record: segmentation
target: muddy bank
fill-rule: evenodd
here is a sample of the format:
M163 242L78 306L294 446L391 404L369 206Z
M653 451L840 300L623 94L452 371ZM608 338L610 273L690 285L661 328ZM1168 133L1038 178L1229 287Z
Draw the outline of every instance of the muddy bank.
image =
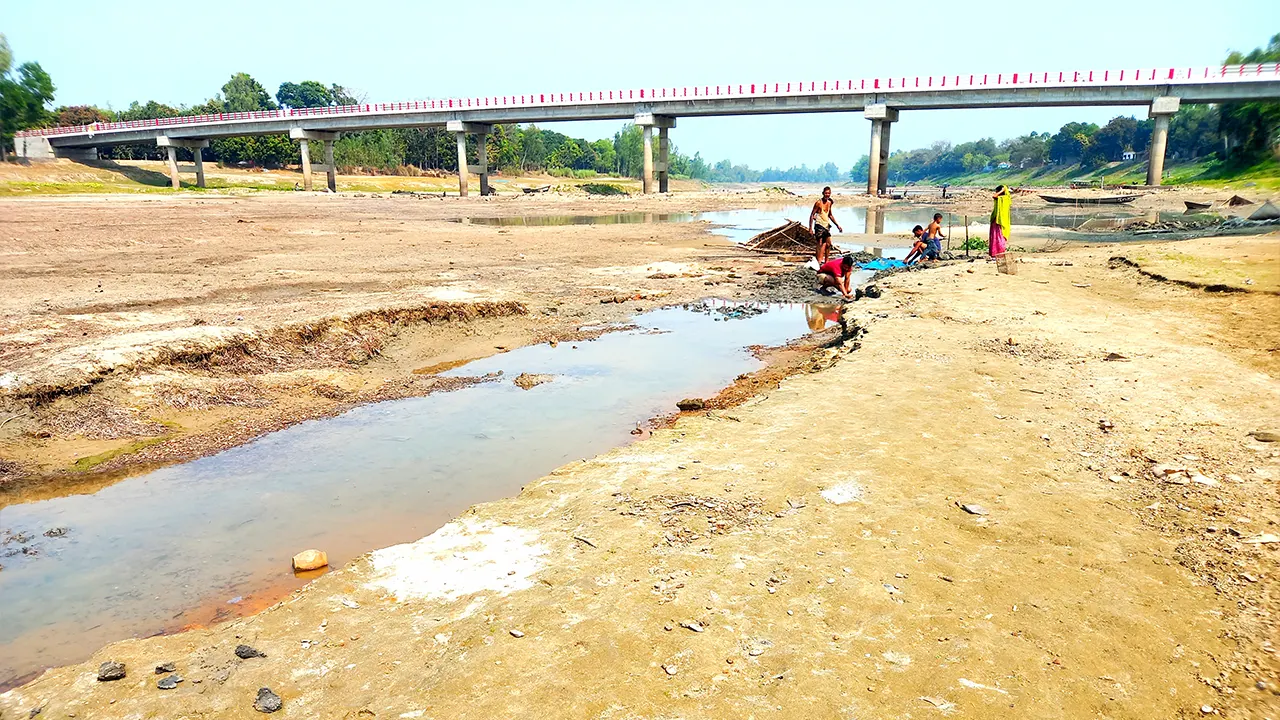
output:
M830 367L786 380L728 412L693 413L642 442L558 469L508 500L478 506L421 541L370 553L259 615L209 629L109 646L84 665L58 669L0 699L6 719L40 708L46 717L199 714L249 718L262 686L280 697L286 717L321 714L426 717L658 714L698 717L792 717L797 714L903 716L953 712L974 716L1267 717L1277 708L1280 674L1274 654L1276 599L1266 592L1276 572L1276 449L1255 435L1280 415L1280 389L1266 357L1276 330L1264 306L1148 280L1107 267L1110 252L1084 249L1022 264L1016 276L997 275L992 265L940 269L887 280L884 298L852 304L845 315L868 331L857 351L845 345ZM170 661L184 680L175 690L158 690L152 668ZM100 662L124 662L124 681L97 682ZM267 657L238 658L238 644L250 644Z

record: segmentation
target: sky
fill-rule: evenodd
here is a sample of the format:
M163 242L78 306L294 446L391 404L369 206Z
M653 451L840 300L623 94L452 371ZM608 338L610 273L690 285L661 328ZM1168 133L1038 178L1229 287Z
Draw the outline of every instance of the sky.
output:
M749 0L622 3L488 0L478 3L311 0L305 4L221 0L216 3L143 2L135 0L63 4L53 17L47 5L26 0L0 0L0 26L18 62L37 61L54 77L58 105L92 104L121 110L135 100L194 105L214 95L234 72L248 72L274 94L281 82L311 80L357 89L370 102L550 91L960 73L1220 65L1229 51L1259 47L1280 30L1280 0L1234 0L1227 11L1207 10L1204 2L977 2L914 0L906 4L852 1L796 4ZM822 114L680 119L670 138L681 152L763 168L835 163L845 169L868 151L870 124L859 112ZM903 111L891 137L894 150L989 137L999 140L1034 131L1054 131L1072 119L1102 124L1119 113L1145 117L1145 107ZM622 123L601 121L550 124L546 127L580 138L612 137Z

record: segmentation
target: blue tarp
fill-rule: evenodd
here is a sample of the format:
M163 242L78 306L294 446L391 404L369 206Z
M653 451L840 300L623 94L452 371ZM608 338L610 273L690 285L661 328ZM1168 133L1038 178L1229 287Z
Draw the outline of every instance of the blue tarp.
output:
M894 259L883 258L861 263L857 263L858 267L865 270L875 270L875 271L906 267L906 264L900 260Z

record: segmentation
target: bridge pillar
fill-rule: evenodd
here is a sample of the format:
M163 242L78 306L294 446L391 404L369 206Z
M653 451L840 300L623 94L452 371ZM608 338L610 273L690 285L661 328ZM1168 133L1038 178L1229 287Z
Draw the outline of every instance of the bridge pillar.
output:
M187 148L192 150L195 160L198 187L205 187L205 178L202 159L201 150L209 146L209 141L204 139L173 138L161 135L156 138L157 146L166 148L172 189L180 189L180 177L177 162L177 148Z
M1149 151L1147 182L1147 186L1157 186L1161 185L1169 125L1171 116L1179 110L1181 98L1168 96L1154 98L1148 116L1154 120L1154 124Z
M446 125L447 130L455 134L457 140L458 156L459 189L461 197L468 197L469 174L474 170L480 177L480 188L482 196L490 194L487 165L487 136L491 131L492 127L488 124L449 120ZM466 150L466 138L468 134L474 134L479 136L478 150L478 165L470 166L467 161Z
M872 122L869 158L869 173L867 191L869 195L883 194L887 189L888 176L887 167L890 144L890 128L892 123L898 120L898 110L883 104L876 104L865 107L864 116Z
M324 157L328 188L330 192L336 192L336 169L333 157L333 145L341 133L322 131L313 131L300 128L292 128L289 133L290 138L299 142L303 177L303 189L310 192L313 188L313 169L310 153L310 141L323 141Z
M635 116L635 124L642 127L644 171L642 177L642 187L644 195L654 193L655 170L658 174L657 192L668 192L669 162L669 147L668 130L676 126L676 118L669 116L656 115L652 113L640 113ZM659 156L658 163L654 166L652 130L655 126L659 129L659 140L658 144Z

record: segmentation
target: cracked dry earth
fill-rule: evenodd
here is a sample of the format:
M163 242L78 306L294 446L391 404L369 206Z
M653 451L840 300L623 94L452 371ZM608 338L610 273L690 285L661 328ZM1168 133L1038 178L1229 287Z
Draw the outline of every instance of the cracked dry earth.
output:
M888 279L884 298L850 305L847 318L868 330L859 347L735 408L688 415L646 440L558 470L507 500L477 506L426 539L370 553L260 614L209 629L113 644L82 665L56 669L0 698L0 716L62 718L250 718L261 687L280 696L282 717L471 718L511 717L622 718L1008 718L1264 718L1280 716L1276 632L1277 451L1249 434L1280 418L1273 297L1215 295L1161 284L1107 266L1107 250L1085 248L1024 262L1016 276L997 275L991 264L957 265ZM153 668L170 661L185 681L160 691ZM124 662L124 680L97 682L100 662ZM237 658L240 643L250 644L266 657Z

